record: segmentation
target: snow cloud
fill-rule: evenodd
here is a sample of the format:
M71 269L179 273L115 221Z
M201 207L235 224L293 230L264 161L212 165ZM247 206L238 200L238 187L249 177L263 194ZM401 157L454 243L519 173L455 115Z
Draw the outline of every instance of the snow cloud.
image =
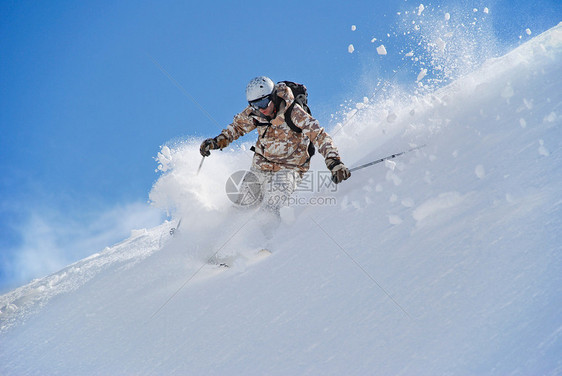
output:
M25 221L13 229L19 234L20 240L19 244L6 252L1 260L0 273L3 277L1 283L11 287L28 281L33 278L44 276L57 271L71 263L88 256L129 236L131 229L148 228L156 226L162 222L162 212L144 203L134 203L123 206L117 206L100 213L93 217L81 220L75 220L57 210L52 209L30 210ZM0 290L6 288L0 284Z

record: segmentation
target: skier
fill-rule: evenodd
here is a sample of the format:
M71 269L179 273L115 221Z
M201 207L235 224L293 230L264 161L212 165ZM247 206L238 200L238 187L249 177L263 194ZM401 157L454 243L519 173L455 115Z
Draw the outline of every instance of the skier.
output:
M334 145L332 139L313 117L305 110L306 102L300 104L287 82L274 83L269 77L260 76L251 80L246 87L246 98L249 104L217 137L204 140L200 147L200 153L205 157L210 155L210 150L226 148L231 142L257 128L258 138L253 148L254 156L250 170L241 185L245 193L240 196L240 205L259 206L267 213L271 213L279 221L281 207L288 205L289 198L310 167L310 160L315 146L325 159L326 166L332 172L332 180L337 184L349 178L351 174L348 168L342 163L337 149Z

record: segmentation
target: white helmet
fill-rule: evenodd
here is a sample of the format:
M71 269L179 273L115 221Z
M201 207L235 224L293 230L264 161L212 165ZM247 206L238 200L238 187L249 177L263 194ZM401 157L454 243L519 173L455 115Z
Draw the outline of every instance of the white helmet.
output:
M275 86L273 82L270 78L264 76L260 76L252 79L248 84L246 88L246 97L248 102L251 102L269 95L273 92Z

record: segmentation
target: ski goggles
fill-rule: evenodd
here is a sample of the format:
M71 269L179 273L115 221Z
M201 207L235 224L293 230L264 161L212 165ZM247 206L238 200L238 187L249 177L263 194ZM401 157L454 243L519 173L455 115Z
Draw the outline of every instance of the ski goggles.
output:
M262 109L264 109L268 107L270 102L271 102L271 98L270 95L268 95L266 96L261 98L250 102L249 103L251 107L257 110Z

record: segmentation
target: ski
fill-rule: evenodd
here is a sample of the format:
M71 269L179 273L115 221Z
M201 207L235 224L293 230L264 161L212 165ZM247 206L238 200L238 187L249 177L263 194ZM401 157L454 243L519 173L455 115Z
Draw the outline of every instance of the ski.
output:
M181 224L182 220L182 218L180 218L177 225L175 226L177 227L172 227L169 231L170 235L172 236L176 235L175 234L178 230Z

